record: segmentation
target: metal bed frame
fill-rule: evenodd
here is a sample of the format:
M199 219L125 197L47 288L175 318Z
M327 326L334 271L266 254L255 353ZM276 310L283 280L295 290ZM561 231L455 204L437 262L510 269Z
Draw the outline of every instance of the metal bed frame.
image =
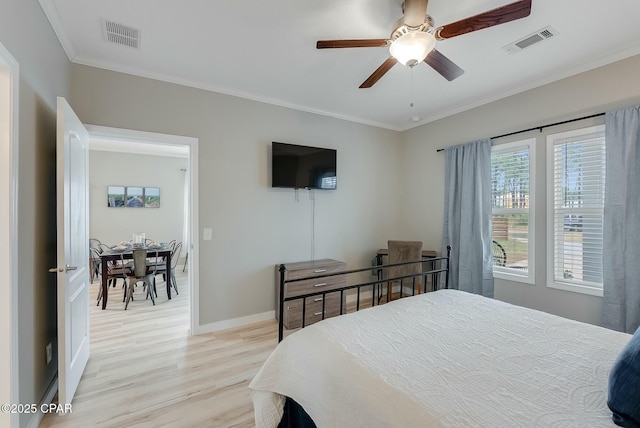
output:
M451 246L448 244L446 256L416 261L375 266L375 271L380 272L390 267L420 263L424 265L429 264L431 268L414 274L390 278L382 278L378 275L378 279L324 291L320 291L291 297L285 297L285 285L306 280L330 277L340 275L347 275L365 272L371 272L371 266L364 268L316 275L293 279L285 279L286 266L282 263L279 267L280 278L279 283L280 290L279 313L278 342L283 341L284 325L284 307L286 302L302 299L302 328L305 328L306 300L309 297L322 296L322 319L325 319L325 298L327 294L340 293L340 315L346 314L345 291L356 289L356 311L360 310L361 288L366 287L371 287L371 306L376 306L376 300L380 303L380 297L376 299L377 291L379 297L382 286L394 281L400 281L401 294L404 280L411 278L412 286L412 291L411 295L415 295L416 289L416 278L422 277L426 292L427 278L431 278L432 291L439 289L440 274L444 272L444 288L449 289L449 264L451 253ZM386 301L389 302L391 296L387 292Z

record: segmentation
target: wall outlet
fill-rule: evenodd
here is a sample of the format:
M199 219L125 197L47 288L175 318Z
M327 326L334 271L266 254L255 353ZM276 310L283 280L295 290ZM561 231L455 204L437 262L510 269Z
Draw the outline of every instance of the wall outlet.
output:
M46 363L48 364L51 362L52 358L52 344L50 343L49 342L46 346L45 350L46 352Z

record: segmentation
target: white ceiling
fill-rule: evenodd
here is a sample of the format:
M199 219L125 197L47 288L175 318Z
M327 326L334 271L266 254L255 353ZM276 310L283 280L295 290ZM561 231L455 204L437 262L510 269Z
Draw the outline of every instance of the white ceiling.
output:
M534 0L530 17L438 42L437 49L465 70L465 75L450 83L423 62L411 70L398 64L370 89L358 89L359 85L389 56L386 48L316 49L315 42L321 39L388 38L394 23L401 15L401 0L277 0L217 1L121 0L99 1L75 0L39 0L71 62L153 78L396 130L405 130L513 94L640 53L640 0ZM439 26L510 3L515 0L430 0L427 11ZM136 49L106 42L101 26L102 18L140 29L140 48ZM510 56L500 48L549 25L557 31L558 35Z

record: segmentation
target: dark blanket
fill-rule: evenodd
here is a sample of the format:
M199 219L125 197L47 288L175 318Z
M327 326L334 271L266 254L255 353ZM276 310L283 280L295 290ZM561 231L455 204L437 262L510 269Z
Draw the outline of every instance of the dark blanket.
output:
M316 428L315 424L310 417L299 404L287 396L284 407L284 413L280 423L279 422L278 428Z

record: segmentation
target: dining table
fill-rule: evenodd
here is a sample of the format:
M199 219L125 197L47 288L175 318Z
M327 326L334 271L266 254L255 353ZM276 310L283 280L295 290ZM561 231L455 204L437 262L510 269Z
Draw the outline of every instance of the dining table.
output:
M108 264L122 259L129 260L133 259L133 247L122 250L114 250L116 249L106 250L100 254L102 279L101 283L102 289L102 310L106 309L108 297ZM146 248L148 257L162 257L166 264L166 287L168 300L171 300L171 282L169 278L171 271L171 249L165 246L158 248Z

